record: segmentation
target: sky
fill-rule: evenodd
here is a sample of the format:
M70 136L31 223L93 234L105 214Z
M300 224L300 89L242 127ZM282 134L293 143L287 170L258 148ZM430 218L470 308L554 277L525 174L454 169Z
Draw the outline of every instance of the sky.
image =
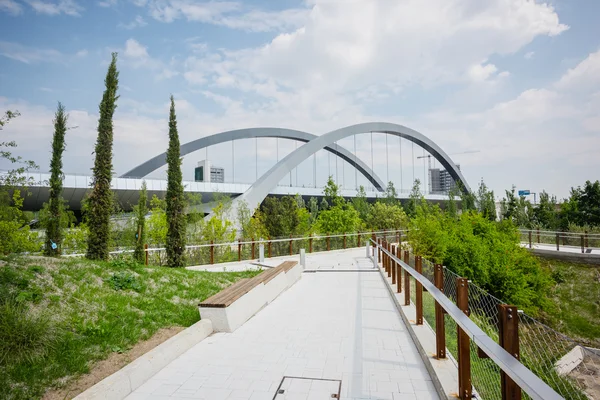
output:
M596 0L313 0L243 1L143 0L0 0L0 111L17 110L22 114L0 133L0 141L16 140L18 155L38 162L41 171L48 171L53 128L52 121L59 100L70 112L64 166L65 173L91 174L98 115L107 67L113 51L118 53L119 95L114 120L114 170L118 176L167 149L169 95L174 95L181 143L232 129L269 126L302 130L318 135L352 124L374 121L398 123L423 133L451 155L473 188L482 180L500 197L512 187L567 197L571 188L599 179L600 156L600 2ZM300 144L282 139L251 139L216 145L183 158L184 179L192 180L196 162L208 158L213 164L225 168L226 181L250 183ZM356 154L385 181L392 181L397 189L409 190L414 179L427 182L427 159L422 148L381 133L356 135ZM280 184L314 186L314 162L318 187L332 174L345 189L367 184L351 166L322 151L302 164ZM353 136L337 143L355 153ZM164 168L155 171L150 177L165 178Z

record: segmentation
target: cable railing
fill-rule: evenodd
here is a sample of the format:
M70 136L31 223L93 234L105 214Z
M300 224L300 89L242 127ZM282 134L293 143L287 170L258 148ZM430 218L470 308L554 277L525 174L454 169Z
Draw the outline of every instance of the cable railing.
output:
M589 348L558 332L514 307L506 304L476 285L438 264L433 263L379 237L374 243L373 256L376 250L384 270L396 286L397 293L404 293L404 305L414 304L416 308L416 324L422 324L424 319L436 333L436 357L446 358L446 350L458 361L459 379L459 394L461 398L469 398L475 392L478 398L489 399L519 398L507 396L524 390L524 398L545 399L561 398L580 399L599 398L598 377L600 370L600 351Z
M551 245L556 247L556 251L560 251L562 247L571 249L579 248L582 253L590 252L594 249L600 249L600 233L589 233L586 231L581 232L555 231L535 229L519 229L520 239L521 243L527 244L529 248L533 248L536 244L540 245Z

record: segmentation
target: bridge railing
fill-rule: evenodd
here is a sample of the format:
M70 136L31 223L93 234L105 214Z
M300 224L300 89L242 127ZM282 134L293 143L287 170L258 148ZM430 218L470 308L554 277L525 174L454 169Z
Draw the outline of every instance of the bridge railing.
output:
M586 230L582 232L558 231L535 229L519 229L521 243L526 243L532 249L536 244L543 244L555 246L558 252L563 248L579 248L583 254L589 249L600 249L600 233L590 233Z
M458 393L461 398L469 398L476 390L478 398L489 399L521 398L521 390L531 399L553 399L557 398L580 399L594 398L593 389L600 365L600 353L595 351L556 331L514 307L504 303L481 288L444 267L417 256L388 238L378 237L373 243L373 256L380 260L383 268L404 305L414 304L416 311L416 324L429 324L436 335L436 358L441 359L451 356L458 361L459 379Z

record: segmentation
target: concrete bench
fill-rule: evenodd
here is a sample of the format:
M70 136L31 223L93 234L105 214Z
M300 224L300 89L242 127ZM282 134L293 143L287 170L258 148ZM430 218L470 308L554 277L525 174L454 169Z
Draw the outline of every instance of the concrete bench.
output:
M265 270L255 277L243 279L228 287L199 304L199 308L201 319L210 319L215 332L233 332L261 309L272 301L281 293L291 286L301 277L302 267L295 261L286 261L276 267Z

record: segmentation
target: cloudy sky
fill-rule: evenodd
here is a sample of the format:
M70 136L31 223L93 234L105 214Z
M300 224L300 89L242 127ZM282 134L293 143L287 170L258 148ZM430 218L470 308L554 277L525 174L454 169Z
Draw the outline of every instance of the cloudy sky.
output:
M70 113L65 172L89 174L104 76L112 51L119 52L120 96L115 117L115 172L119 175L166 149L169 94L176 97L181 142L236 128L268 126L292 128L319 134L359 122L380 121L399 123L417 130L438 143L449 154L477 150L481 152L453 155L472 187L482 179L499 195L512 186L537 192L544 189L560 198L567 196L570 188L599 178L600 156L600 2L596 0L319 0L237 1L155 0L0 0L0 111L17 109L23 114L3 131L1 140L17 140L20 154L37 162L43 172L48 170L53 114L58 100L64 103ZM222 144L184 158L184 178L193 179L193 166L205 157L226 169L226 181L250 182L297 146L285 140L264 139ZM386 135L374 134L365 133L356 137L358 158L373 166L381 178L407 190L414 177L423 180L426 163L422 149L390 136L385 152ZM324 153L317 154L317 185L331 172L347 189L366 182L350 168ZM313 185L313 159L305 161L291 176L294 185ZM354 152L353 137L339 143ZM152 175L159 178L166 176L163 168Z

